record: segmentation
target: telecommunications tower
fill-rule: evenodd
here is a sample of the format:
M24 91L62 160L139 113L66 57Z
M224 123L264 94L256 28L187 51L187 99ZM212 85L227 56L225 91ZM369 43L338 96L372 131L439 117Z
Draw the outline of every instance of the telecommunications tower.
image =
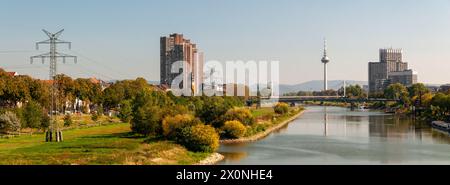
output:
M324 65L324 91L327 91L328 90L327 75L327 63L331 62L330 61L330 60L327 55L327 43L325 38L324 40L324 53L322 58L321 61Z

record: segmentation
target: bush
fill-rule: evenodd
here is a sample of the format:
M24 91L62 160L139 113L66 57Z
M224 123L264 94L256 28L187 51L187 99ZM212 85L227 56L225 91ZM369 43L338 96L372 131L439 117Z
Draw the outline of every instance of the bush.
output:
M162 127L163 135L168 139L172 139L172 140L176 139L177 136L179 136L184 128L196 125L201 123L201 121L193 116L188 114L180 114L178 115L165 117L162 122Z
M91 120L95 121L94 122L98 121L99 117L100 116L96 113L95 113L91 115Z
M35 128L40 128L42 123L44 113L42 107L37 103L33 101L31 101L27 103L23 109L22 112L23 119L24 121L22 126L24 127Z
M275 105L274 109L274 112L278 114L282 114L280 115L288 113L289 109L289 105L285 103L280 102L281 103L277 103L279 104Z
M19 118L12 112L8 111L0 115L0 133L6 134L15 133L20 131L21 125Z
M131 128L133 132L145 135L156 135L161 132L161 128L162 112L160 107L154 106L141 106L143 107L138 107L133 111L133 115L131 121Z
M42 120L40 127L40 128L46 130L44 129L48 129L52 120L51 119L49 115L45 113L43 113Z
M74 123L73 122L72 118L70 114L66 114L64 117L64 126L67 126L65 127L70 126Z
M221 137L223 138L227 138L232 139L239 138L245 135L247 128L239 121L229 121L225 122L223 127L221 129Z
M185 127L182 131L179 138L178 136L177 139L177 143L178 143L184 146L189 150L196 152L213 152L217 150L219 146L219 136L217 132L216 132L214 128L208 125L201 124L197 124L197 125L189 127Z
M255 120L252 114L249 109L236 107L235 108L229 109L225 114L223 117L222 121L222 125L219 126L221 126L227 121L232 121L236 120L239 121L243 124L249 126L253 125L255 122Z

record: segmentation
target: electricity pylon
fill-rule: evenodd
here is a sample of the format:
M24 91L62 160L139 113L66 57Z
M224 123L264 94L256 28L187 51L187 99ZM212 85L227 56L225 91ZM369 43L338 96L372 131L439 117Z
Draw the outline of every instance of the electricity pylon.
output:
M39 50L39 45L44 44L50 44L50 52L35 56L30 57L30 62L33 63L33 59L38 58L42 59L42 63L44 63L46 58L50 58L49 80L51 81L50 96L51 100L50 103L50 125L46 133L46 142L50 142L54 141L58 142L62 142L63 140L62 132L59 127L57 123L58 105L58 86L56 77L57 73L57 62L58 58L62 58L64 64L67 58L73 58L75 63L78 61L76 56L69 55L62 53L57 52L56 46L59 44L68 44L70 50L71 48L71 42L63 41L58 38L64 30L64 28L58 32L54 34L44 30L43 31L50 39L36 43L36 50ZM53 133L55 137L53 140Z

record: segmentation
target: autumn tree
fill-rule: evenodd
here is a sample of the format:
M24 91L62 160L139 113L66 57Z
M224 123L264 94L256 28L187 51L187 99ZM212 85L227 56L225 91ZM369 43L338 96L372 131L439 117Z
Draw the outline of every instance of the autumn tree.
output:
M384 94L385 98L398 100L403 104L407 104L409 103L409 99L408 98L409 94L407 88L403 85L399 83L395 83L388 86L389 87L385 89Z

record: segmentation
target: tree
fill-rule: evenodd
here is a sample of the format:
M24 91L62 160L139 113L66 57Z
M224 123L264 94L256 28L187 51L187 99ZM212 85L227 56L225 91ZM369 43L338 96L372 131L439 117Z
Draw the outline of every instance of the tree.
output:
M173 101L162 92L152 90L148 89L142 89L136 96L132 102L132 110L131 128L134 132L139 133L145 135L159 135L161 132L161 124L164 117L165 108L169 108L173 106Z
M442 93L438 93L432 98L431 103L431 108L433 112L433 116L438 118L441 119L450 120L450 95L447 95Z
M23 121L24 119L23 127L36 128L40 128L43 126L41 126L43 118L44 113L43 109L38 103L34 101L29 101L24 107L22 111Z
M7 111L6 112L0 115L0 133L7 134L16 133L20 131L21 125L19 118L13 112Z
M429 89L425 87L425 85L421 83L416 83L409 87L408 88L409 96L412 102L416 102L420 101L421 105L418 106L421 106L423 105L423 95L429 93Z
M92 79L87 79L79 78L74 81L74 92L75 96L84 101L88 101L94 103L100 103L100 99L102 95L102 91L101 87L99 83L94 83Z
M395 83L388 86L389 87L385 89L384 94L385 98L391 99L398 100L403 104L408 104L409 102L408 95L409 95L408 91L406 87L399 83Z
M223 123L222 122L221 117L229 110L227 109L233 108L228 104L226 104L224 98L220 97L202 97L204 102L202 106L202 107L197 108L196 112L196 116L200 118L203 123L212 125L217 128L221 127Z
M28 86L30 91L31 99L36 102L38 103L45 108L49 109L50 101L50 84L46 83L45 82L40 80L34 79Z
M160 107L154 106L140 106L138 107L134 107L133 110L133 115L131 121L131 128L133 132L148 136L151 135L158 136L161 131L161 121L163 116Z
M363 98L365 97L365 93L361 86L360 87L357 83L356 85L351 85L344 88L346 88L346 92L345 96L349 98Z
M313 96L336 96L338 94L335 90L329 89L330 90L322 91L315 91L313 92Z
M131 101L129 100L123 100L121 104L118 116L121 120L121 121L125 123L129 123L131 121L132 117L132 110Z
M109 109L113 108L117 108L122 101L128 100L132 100L141 92L145 90L155 90L150 86L145 79L141 78L137 78L136 80L127 80L119 81L110 86L104 90L102 101L103 105L107 108Z
M62 106L62 110L59 110L64 112L66 109L67 108L65 102L73 102L73 101L75 98L74 92L75 86L74 82L71 77L67 76L63 74L59 74L55 76L55 82L52 83L57 83L57 94L58 100Z
M29 78L30 77L24 76L17 76L13 77L6 75L2 75L1 77L0 75L2 86L2 91L0 95L0 100L2 100L2 103L11 107L15 107L18 102L24 102L30 99L30 94L27 82L28 82Z

